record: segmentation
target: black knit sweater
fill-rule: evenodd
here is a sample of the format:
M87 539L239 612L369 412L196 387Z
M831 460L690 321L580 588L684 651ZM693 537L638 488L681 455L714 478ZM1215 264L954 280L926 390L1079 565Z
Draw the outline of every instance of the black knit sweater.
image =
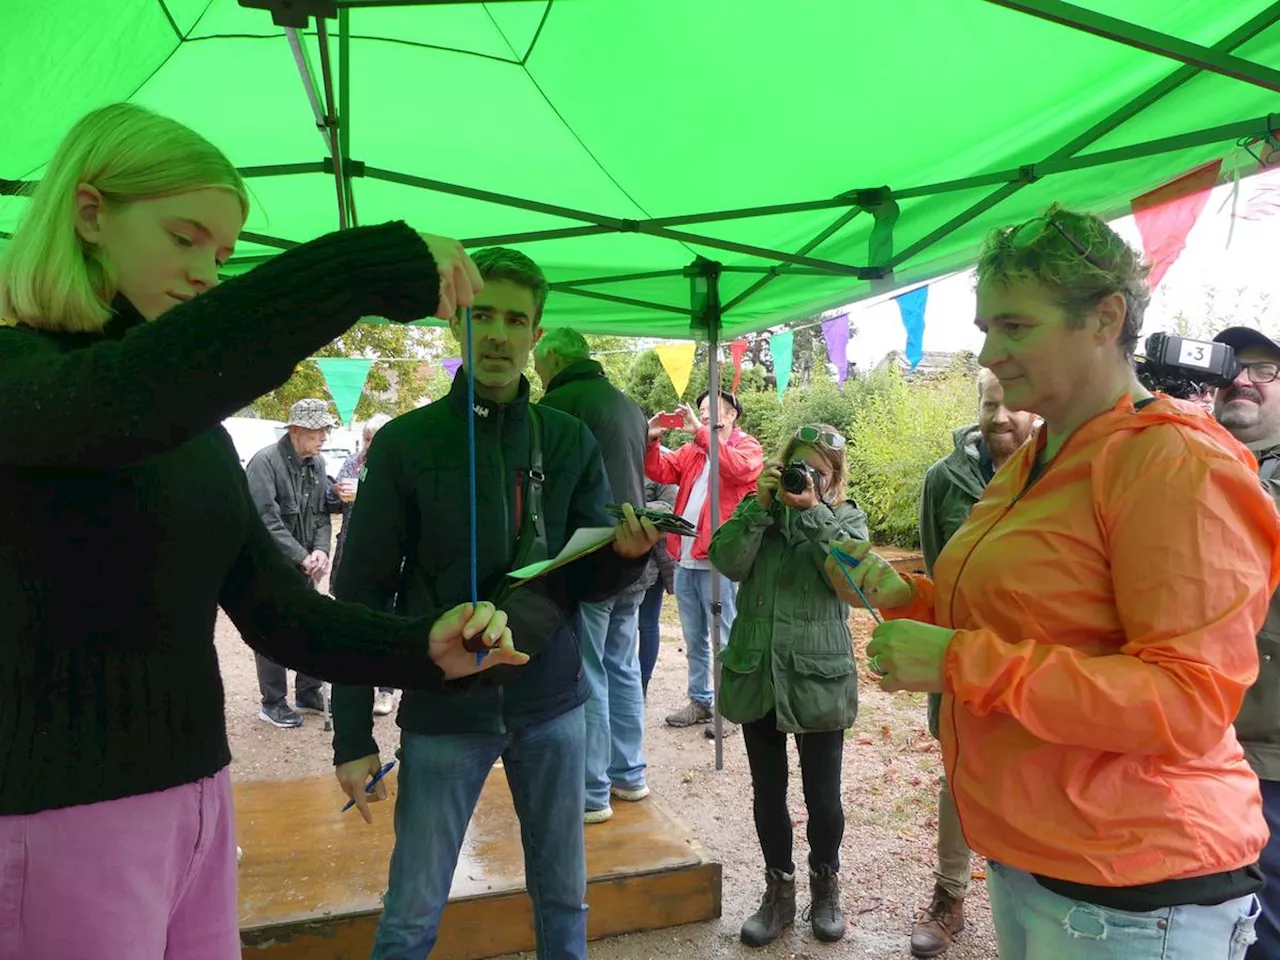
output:
M302 245L146 324L124 300L102 334L53 334L19 326L0 329L0 815L29 813L162 790L212 775L229 762L222 686L213 639L216 609L221 604L251 646L281 664L345 683L437 687L444 679L427 655L428 616L414 622L335 602L308 588L271 540L253 505L233 447L218 422L285 380L298 362L369 314L410 321L434 312L440 281L426 244L402 223L334 234Z

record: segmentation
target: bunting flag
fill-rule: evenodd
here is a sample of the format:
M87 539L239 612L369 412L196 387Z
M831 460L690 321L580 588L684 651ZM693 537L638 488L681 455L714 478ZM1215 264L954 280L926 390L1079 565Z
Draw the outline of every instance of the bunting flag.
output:
M734 375L732 385L732 392L736 393L739 388L742 370L742 362L749 345L746 340L735 340L730 343L729 346L734 368Z
M794 332L789 330L773 334L770 339L769 345L772 358L778 398L780 402L789 383L793 364Z
M1131 206L1143 242L1144 252L1151 266L1148 283L1154 289L1185 248L1187 236L1203 211L1210 193L1217 182L1222 162L1219 158L1133 200Z
M910 366L913 372L923 358L923 339L925 324L925 313L928 296L928 286L923 286L894 298L898 305L907 336L904 355Z
M362 394L372 360L361 358L326 357L315 359L324 378L343 425L350 428L355 409Z
M461 358L448 358L441 361L441 365L452 380L455 377L463 362Z
M822 328L827 347L829 360L836 366L838 387L842 390L847 377L848 365L848 344L850 333L850 319L847 313L822 322Z
M693 342L675 344L661 345L654 348L675 389L678 398L683 398L688 385L694 361L696 346Z

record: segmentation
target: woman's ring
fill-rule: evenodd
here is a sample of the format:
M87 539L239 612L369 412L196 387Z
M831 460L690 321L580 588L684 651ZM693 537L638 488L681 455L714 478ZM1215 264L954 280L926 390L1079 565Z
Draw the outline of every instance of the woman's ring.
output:
M872 657L868 664L868 668L878 677L883 677L887 675L887 671L882 668L879 662L879 656L877 655Z

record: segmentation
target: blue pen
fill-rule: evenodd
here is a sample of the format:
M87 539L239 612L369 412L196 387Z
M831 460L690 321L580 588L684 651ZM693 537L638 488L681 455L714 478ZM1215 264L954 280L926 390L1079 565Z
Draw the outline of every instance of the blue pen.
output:
M395 765L396 761L392 760L385 764L371 779L365 788L365 793L370 793L378 782L386 776ZM347 803L340 812L344 813L355 805L355 801L353 797Z
M860 600L878 623L883 623L883 619L868 601L862 591L849 574L848 569L856 568L861 562L834 545L828 545L827 549L830 555L836 559L842 574L848 583L857 594Z

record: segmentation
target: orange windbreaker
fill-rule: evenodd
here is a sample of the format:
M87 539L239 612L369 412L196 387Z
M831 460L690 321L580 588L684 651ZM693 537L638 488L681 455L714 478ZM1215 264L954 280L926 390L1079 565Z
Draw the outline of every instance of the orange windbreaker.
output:
M1077 430L1029 489L1028 480L1044 439L1042 427L1003 467L936 562L934 582L916 577L912 605L885 613L957 629L945 659L941 735L945 764L967 841L976 851L1015 868L1062 880L1100 886L1128 886L1226 871L1254 863L1268 836L1257 783L1231 726L1258 668L1256 638L1280 575L1280 516L1260 485L1253 456L1212 419L1180 401L1163 398L1138 411L1127 397Z

